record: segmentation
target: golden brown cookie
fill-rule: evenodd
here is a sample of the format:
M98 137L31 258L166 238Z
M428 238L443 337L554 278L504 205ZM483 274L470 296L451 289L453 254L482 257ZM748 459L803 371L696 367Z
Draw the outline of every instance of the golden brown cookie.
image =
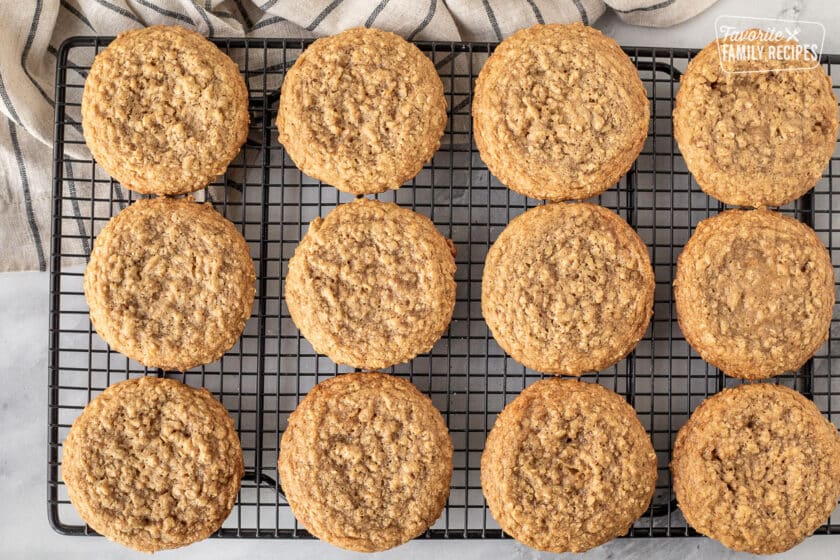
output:
M674 135L687 166L704 192L728 204L754 207L784 205L802 196L818 181L834 150L838 131L838 108L831 81L821 66L803 58L788 60L746 60L726 62L727 68L742 71L769 68L799 68L794 71L753 72L747 73L726 72L722 69L718 41L713 41L692 60L681 79L673 114ZM749 48L775 48L796 43L788 40L770 41L732 41L728 39L723 42Z
M481 461L481 485L491 513L504 531L528 546L550 552L583 552L624 534L646 510L654 493L657 476L657 458L649 438L632 409L621 396L599 385L572 380L554 378L539 381L527 388L500 413L487 439Z
M649 123L649 107L645 89L632 62L613 39L590 27L577 23L538 25L516 32L498 46L482 68L476 83L472 109L475 140L483 160L500 181L513 190L530 197L551 200L584 199L597 195L619 181L639 155L647 135Z
M707 361L731 376L752 379L766 378L800 368L828 338L835 298L834 271L829 254L813 230L797 220L768 210L731 210L700 222L679 257L674 284L674 295L680 328L689 344Z
M87 405L73 424L64 443L61 468L71 502L88 525L111 540L139 551L152 552L184 546L206 538L219 529L234 505L244 471L242 450L234 424L226 409L206 389L194 389L172 379L146 377L121 382L111 386Z
M433 63L415 46L393 33L376 29L354 28L330 37L318 39L301 54L286 75L282 85L277 121L280 142L296 165L306 174L330 184L343 191L357 194L382 192L390 188L396 189L416 175L439 148L446 121L446 104L442 84Z
M329 356L334 362L362 369L379 369L410 360L420 353L428 352L449 326L456 299L454 246L440 234L427 217L394 204L364 199L337 206L324 219L316 218L290 260L285 289L286 301L293 321L316 352Z
M548 373L574 375L601 370L617 362L628 354L643 336L652 317L655 282L647 247L629 225L615 213L602 207L586 203L555 203L536 207L513 219L488 252L482 279L482 313L495 339L504 350L519 362L532 369Z
M337 376L320 383L306 396L291 415L281 441L278 470L285 496L297 520L315 536L341 548L366 552L385 550L406 542L424 532L439 516L447 499L453 467L453 445L442 417L429 398L404 379L380 373L351 373Z
M195 32L176 26L157 26L123 32L109 46L96 56L85 83L81 109L85 141L97 163L124 186L141 193L171 195L192 192L204 187L225 170L246 139L249 125L247 88L236 64L213 44Z
M840 499L840 440L836 427L824 418L813 402L788 387L766 384L753 384L725 390L701 403L676 437L671 466L674 490L684 517L693 528L733 549L760 554L778 553L789 549L811 534L826 521Z
M84 277L84 289L92 323L98 334L115 350L148 367L182 371L217 360L237 342L251 313L255 291L255 273L248 246L236 227L207 204L198 204L188 197L179 199L159 198L138 200L114 217L97 236Z

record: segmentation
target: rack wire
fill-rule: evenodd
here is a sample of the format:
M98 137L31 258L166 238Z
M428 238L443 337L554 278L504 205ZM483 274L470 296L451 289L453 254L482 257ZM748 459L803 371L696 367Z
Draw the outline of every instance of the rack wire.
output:
M114 382L145 375L162 375L211 390L233 415L243 445L246 473L235 507L216 537L300 538L310 536L294 519L283 496L276 469L280 438L290 412L317 382L348 370L315 353L293 324L282 296L288 261L312 219L353 198L300 173L277 142L276 113L282 76L310 41L261 39L214 39L239 64L249 86L251 119L249 139L225 175L195 197L210 202L238 227L250 245L258 276L254 312L240 341L220 361L180 374L148 369L111 350L92 329L82 289L83 266L97 233L113 215L137 198L95 165L81 135L80 102L84 80L94 56L110 42L111 38L78 37L67 40L57 52L54 188L50 266L48 510L51 526L64 535L93 535L69 502L61 474L62 444L75 417L91 399ZM386 371L411 379L443 413L456 447L451 492L445 511L424 538L505 538L482 498L479 476L480 453L498 412L526 386L543 376L509 359L489 334L480 312L480 283L484 259L490 244L513 217L540 203L512 192L493 178L479 157L472 138L470 103L475 78L495 44L425 42L416 44L435 63L444 85L450 117L440 150L409 185L378 196L425 214L457 245L457 302L451 327L429 353ZM626 47L638 69L652 103L649 136L639 159L618 185L597 198L597 202L618 212L634 227L650 249L656 277L655 314L646 335L631 356L605 371L583 377L625 395L651 436L659 461L659 479L651 508L630 529L629 537L694 536L676 507L668 467L674 436L701 400L737 382L704 362L686 343L677 325L671 286L677 256L698 222L725 209L723 205L705 195L689 175L672 136L671 113L679 78L695 50ZM773 379L805 393L838 426L840 419L840 320L832 321L830 339L802 369ZM838 151L814 191L781 210L813 226L830 251L836 274L840 263L840 197L833 197L833 181L840 179ZM840 533L840 508L817 533ZM840 62L840 55L821 59L829 75Z

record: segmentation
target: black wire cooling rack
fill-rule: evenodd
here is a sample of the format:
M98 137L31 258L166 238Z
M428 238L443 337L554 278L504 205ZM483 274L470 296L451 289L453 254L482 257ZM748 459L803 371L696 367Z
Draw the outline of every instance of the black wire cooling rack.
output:
M48 505L50 523L59 533L77 535L96 534L81 521L68 499L61 475L62 444L72 422L88 402L110 384L142 375L164 375L211 390L230 411L239 430L247 470L235 509L216 535L224 537L292 538L309 536L296 522L283 498L276 467L280 436L292 409L317 382L347 370L316 354L293 325L282 297L287 262L310 221L352 197L300 174L278 143L275 116L283 74L309 42L300 40L218 39L213 41L240 65L250 91L251 126L247 143L224 177L195 196L209 201L239 228L249 242L257 273L257 295L252 316L239 343L218 362L181 374L150 370L112 351L92 330L82 290L83 265L98 231L110 218L136 198L96 166L82 141L79 104L84 80L95 54L109 43L110 38L72 38L57 51L57 71L50 305ZM457 245L457 303L450 329L429 353L388 371L410 379L441 409L456 447L450 497L442 516L426 534L427 538L503 538L483 499L479 479L480 453L497 413L526 386L543 376L512 361L492 339L480 313L480 281L487 248L512 218L538 203L510 191L490 175L474 147L469 104L475 79L494 44L417 43L436 65L446 92L450 120L440 150L415 179L398 190L378 195L427 215ZM674 437L692 410L706 397L737 381L726 377L691 351L677 325L671 289L676 259L698 221L720 212L725 206L704 195L689 175L672 136L671 110L679 79L694 51L678 49L625 48L639 70L651 101L650 133L641 155L627 176L596 201L616 211L632 225L649 247L656 275L655 314L647 334L630 357L601 373L584 376L626 396L651 436L659 459L659 476L652 506L630 530L630 537L694 536L677 509L667 468ZM829 342L800 370L773 380L803 391L837 426L840 421L840 321L834 320ZM840 159L837 153L814 191L782 210L813 226L830 251L835 270L840 266L840 197L832 196ZM840 533L840 509L818 533ZM840 62L840 56L822 57L829 75Z

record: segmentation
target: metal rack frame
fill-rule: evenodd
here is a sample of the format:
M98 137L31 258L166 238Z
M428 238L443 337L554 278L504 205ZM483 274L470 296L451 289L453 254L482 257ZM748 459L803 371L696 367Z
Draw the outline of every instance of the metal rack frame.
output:
M67 40L57 52L54 188L50 266L48 509L51 526L62 535L92 535L70 504L61 477L61 445L72 422L88 401L113 382L144 375L163 375L212 390L234 417L243 446L247 471L234 510L216 537L298 538L310 536L295 521L283 497L276 466L280 436L289 413L316 382L349 370L315 354L293 325L281 296L287 263L310 220L352 197L300 174L278 143L275 116L283 74L311 41L272 39L214 39L240 66L249 88L251 119L249 139L224 176L195 197L209 202L236 224L249 243L257 271L257 295L253 314L239 343L219 361L182 374L150 370L110 350L91 328L82 290L83 266L96 234L113 215L139 196L121 186L95 165L81 137L80 102L84 79L94 57L112 38L78 37ZM442 516L426 534L425 538L504 538L483 500L479 479L479 461L484 441L497 413L527 385L543 376L512 361L491 338L480 312L480 278L486 250L512 217L540 203L511 192L488 173L473 144L470 104L474 79L495 44L422 42L416 45L434 61L444 85L450 117L440 150L415 179L398 190L378 195L427 215L457 245L457 303L451 327L430 353L386 371L409 378L440 407L455 443L455 464L450 497ZM697 222L725 208L703 193L689 175L671 133L671 109L680 74L696 51L684 49L624 48L638 68L652 104L649 136L640 158L620 183L597 198L597 202L620 213L639 233L651 251L656 278L655 314L645 338L628 358L600 373L584 376L626 396L650 434L659 459L659 478L652 506L630 530L629 537L695 536L678 512L667 468L674 436L696 405L723 387L738 384L701 360L687 345L678 327L670 288L677 256ZM803 391L835 424L840 425L840 372L840 321L834 320L829 342L800 370L772 380ZM833 198L833 181L840 178L840 158L836 152L817 187L794 204L780 209L813 226L830 251L835 270L840 266L840 198ZM840 509L817 533L840 533ZM840 63L840 56L828 55L821 60L829 73Z

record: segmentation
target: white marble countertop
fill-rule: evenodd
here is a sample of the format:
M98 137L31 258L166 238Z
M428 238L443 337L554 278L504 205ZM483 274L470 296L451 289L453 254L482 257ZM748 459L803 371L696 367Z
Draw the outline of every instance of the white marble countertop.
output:
M46 502L47 410L48 276L45 272L0 274L0 452L0 557L9 559L60 557L65 560L99 558L148 558L98 538L63 537L53 532L48 525ZM721 0L709 10L684 24L667 29L651 29L628 26L609 13L595 24L623 45L643 46L702 47L714 38L714 20L719 14L821 21L827 29L824 52L840 52L840 3L836 0ZM160 558L241 558L258 559L349 558L363 555L344 552L317 541L267 541L211 539L184 549L160 553ZM733 553L705 537L685 539L619 539L579 557L590 560L611 558L634 559L681 559L685 560L747 558L752 555ZM500 541L414 541L392 551L371 556L402 559L454 557L459 559L536 558L558 556L538 553L510 540ZM840 536L812 538L778 558L819 560L840 559Z

